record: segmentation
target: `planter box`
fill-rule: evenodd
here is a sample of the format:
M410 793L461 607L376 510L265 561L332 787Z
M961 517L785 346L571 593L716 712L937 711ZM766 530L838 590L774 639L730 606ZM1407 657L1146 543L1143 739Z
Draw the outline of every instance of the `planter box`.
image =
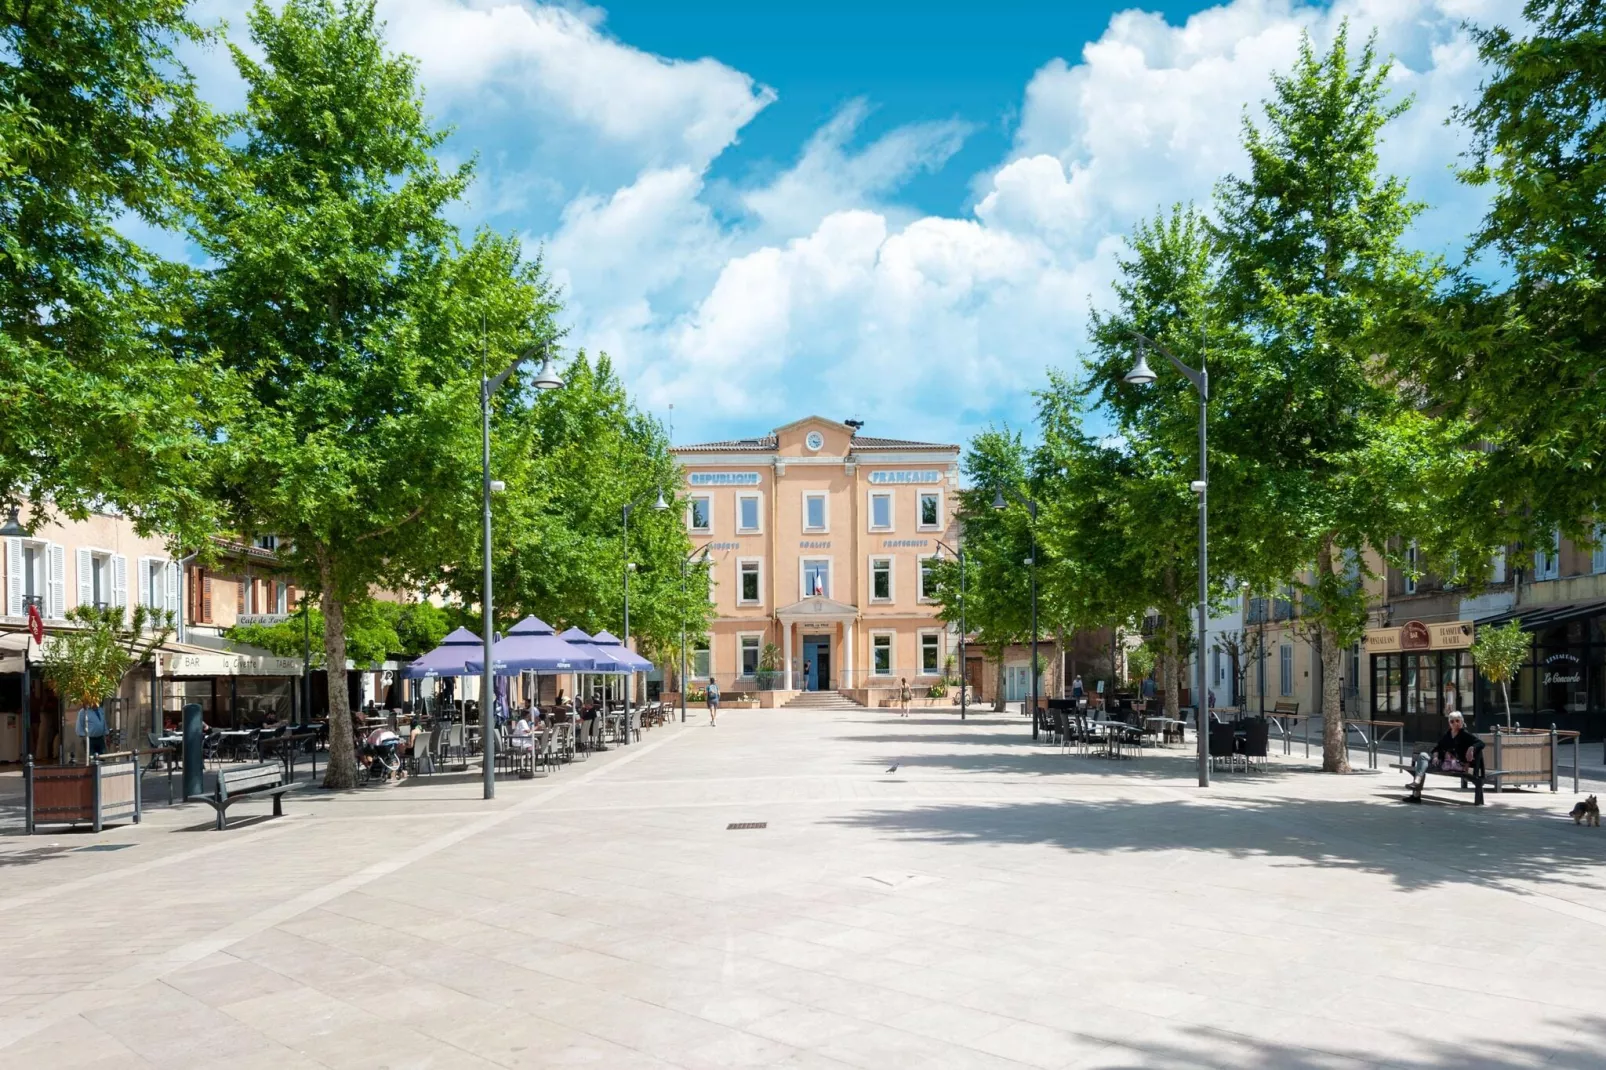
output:
M26 833L32 835L37 824L67 824L90 823L96 833L106 824L130 817L137 824L141 817L140 768L135 757L108 756L83 767L72 766L39 768L28 762L24 770Z

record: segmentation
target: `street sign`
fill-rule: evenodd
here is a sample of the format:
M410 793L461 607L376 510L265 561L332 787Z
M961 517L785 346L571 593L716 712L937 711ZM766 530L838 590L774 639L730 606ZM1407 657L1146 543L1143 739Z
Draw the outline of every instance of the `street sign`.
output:
M270 626L285 622L290 619L290 614L274 613L267 614L241 614L236 617L236 624L240 626Z
M30 603L27 607L27 624L28 630L35 643L42 643L44 636L44 625L38 607Z

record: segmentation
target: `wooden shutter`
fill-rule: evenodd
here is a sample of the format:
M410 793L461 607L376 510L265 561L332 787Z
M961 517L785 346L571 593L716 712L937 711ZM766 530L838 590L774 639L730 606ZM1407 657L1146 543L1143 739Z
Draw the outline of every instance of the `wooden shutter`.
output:
M25 559L21 538L6 538L7 548L7 570L6 574L7 614L13 617L21 617L25 612L23 601L26 585L26 579L24 575Z
M139 604L149 607L156 607L155 594L152 582L153 567L155 563L152 558L142 556L138 562Z
M52 544L46 546L46 607L45 616L55 619L63 619L66 611L65 600L66 591L65 568L65 548L59 544Z
M127 561L125 555L112 555L110 559L111 583L111 605L115 608L121 610L126 608L128 600L127 595L127 580L126 569Z
M84 548L78 548L76 552L77 578L77 606L91 606L94 600L93 591L93 557L90 551Z
M165 580L165 597L162 608L176 616L180 612L179 597L179 564L172 562L158 564L158 569ZM153 580L153 587L162 580Z
M200 621L204 623L211 623L213 614L213 577L203 569L201 575L201 606Z

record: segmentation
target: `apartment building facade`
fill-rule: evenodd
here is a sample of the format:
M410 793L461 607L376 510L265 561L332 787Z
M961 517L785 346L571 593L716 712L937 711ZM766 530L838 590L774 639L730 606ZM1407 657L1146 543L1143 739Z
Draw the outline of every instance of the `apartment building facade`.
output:
M679 446L673 450L685 473L686 523L695 545L708 549L715 615L707 642L693 652L689 674L694 682L714 678L727 690L836 690L867 693L899 686L928 687L949 672L958 634L939 620L929 570L931 560L958 547L959 446L865 436L853 425L811 416L759 437Z

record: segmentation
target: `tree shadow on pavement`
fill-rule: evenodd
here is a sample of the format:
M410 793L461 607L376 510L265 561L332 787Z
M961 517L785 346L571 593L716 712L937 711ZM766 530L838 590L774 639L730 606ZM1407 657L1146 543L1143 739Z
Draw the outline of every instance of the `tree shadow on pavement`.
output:
M912 808L866 810L831 820L838 825L885 831L899 837L956 845L993 844L1049 845L1071 852L1103 853L1197 851L1387 876L1405 891L1464 883L1523 893L1538 887L1554 895L1571 888L1585 890L1595 903L1606 899L1606 836L1572 824L1557 806L1554 812L1492 806L1479 809L1383 805L1366 801L1238 797L1184 802L1064 800L935 805Z
M1184 1039L1174 1043L1151 1039L1136 1040L1078 1032L1077 1036L1110 1045L1098 1055L1074 1065L1102 1070L1180 1070L1187 1068L1231 1066L1240 1070L1333 1070L1387 1067L1399 1070L1526 1070L1539 1066L1564 1070L1598 1070L1606 1066L1606 1020L1597 1017L1546 1023L1549 1038L1564 1030L1573 1034L1565 1043L1521 1043L1483 1038L1470 1045L1462 1038L1422 1036L1425 1043L1442 1047L1442 1053L1425 1058L1400 1051L1382 1053L1324 1043L1323 1050L1255 1038L1239 1033L1197 1026L1180 1030ZM1187 1040L1198 1040L1199 1047L1189 1046Z
M874 758L858 759L857 765L886 768L895 760L905 773L919 768L1022 777L1093 776L1128 780L1193 782L1198 767L1194 752L1179 750L1148 750L1141 756L1116 761L1096 754L1060 750L1058 745L1043 744L1034 749L985 750L980 748L996 744L991 738L969 740L959 736L854 736L852 740L894 748L904 745L907 749L887 749ZM1248 783L1269 783L1314 773L1317 765L1301 766L1266 763L1251 773L1230 773L1224 775ZM978 749L957 752L923 753L917 748L932 744L976 743Z

